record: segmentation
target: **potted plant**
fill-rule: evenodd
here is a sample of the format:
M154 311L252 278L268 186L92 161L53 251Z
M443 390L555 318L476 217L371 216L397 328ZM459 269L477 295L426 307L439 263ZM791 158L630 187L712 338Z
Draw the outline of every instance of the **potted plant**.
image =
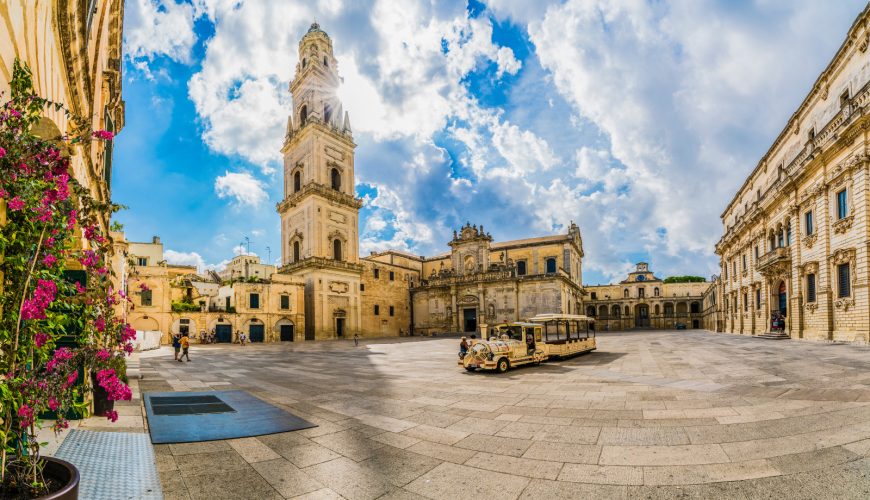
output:
M92 132L60 105L35 96L29 70L15 61L9 99L0 106L0 303L0 493L0 498L77 498L78 473L70 463L40 455L36 432L43 424L40 415L51 411L56 417L51 426L57 433L68 427L67 416L73 413L87 415L89 405L86 396L93 387L79 373L94 373L95 386L105 390L108 400L130 399L130 390L123 382L123 357L131 351L135 331L114 316L125 298L123 294L112 289L109 262L111 242L98 227L119 207L96 199L71 176L67 153L72 145L95 140L112 140L110 132ZM65 114L75 130L67 137L39 137L35 129L46 110ZM114 421L118 413L103 408L104 415Z

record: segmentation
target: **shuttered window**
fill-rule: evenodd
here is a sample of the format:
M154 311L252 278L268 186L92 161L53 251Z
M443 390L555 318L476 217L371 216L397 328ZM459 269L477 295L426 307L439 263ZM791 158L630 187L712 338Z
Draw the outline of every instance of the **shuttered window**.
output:
M755 297L755 308L760 310L761 306L761 289L757 287Z
M809 211L805 213L805 231L807 235L811 235L814 231L813 222L813 211Z
M252 309L258 309L259 307L259 300L260 298L258 293L251 293L249 296L249 307Z
M849 264L848 263L844 264L837 265L838 285L838 297L848 297L851 295L850 284L850 271Z
M816 279L815 274L812 273L807 275L806 279L807 281L807 301L811 303L816 302Z
M842 219L846 217L848 213L847 200L847 192L844 188L844 190L837 192L837 215L838 219Z

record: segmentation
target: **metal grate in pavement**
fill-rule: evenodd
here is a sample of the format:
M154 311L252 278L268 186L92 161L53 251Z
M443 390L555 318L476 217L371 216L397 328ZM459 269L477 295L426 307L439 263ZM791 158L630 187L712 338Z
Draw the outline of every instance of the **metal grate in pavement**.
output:
M73 464L78 468L81 478L79 493L79 498L85 500L121 500L126 499L159 500L163 497L153 451L148 434L138 433L100 432L75 429L69 432L55 456Z
M202 414L235 412L233 408L215 396L211 395L207 395L191 396L185 393L180 393L177 395L156 397L151 397L149 401L154 415L189 415Z

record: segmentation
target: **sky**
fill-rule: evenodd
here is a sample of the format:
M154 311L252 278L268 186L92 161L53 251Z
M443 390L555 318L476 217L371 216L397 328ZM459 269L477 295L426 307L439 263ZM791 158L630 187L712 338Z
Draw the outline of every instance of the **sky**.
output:
M315 19L331 38L343 83L339 92L353 128L357 195L365 201L360 214L361 256L391 248L427 256L447 251L454 230L468 222L484 226L496 241L564 233L572 220L580 226L584 244L583 283L600 284L621 280L637 261L647 261L658 276L718 274L714 245L723 232L719 215L799 105L843 41L852 22L866 4L862 1L774 0L550 0L430 1L403 0L129 0L125 3L123 96L126 103L126 125L115 140L113 199L129 207L117 216L131 242L161 236L168 262L218 269L240 251L280 264L280 228L275 206L283 197L281 146L292 100L288 89L298 58L298 42Z

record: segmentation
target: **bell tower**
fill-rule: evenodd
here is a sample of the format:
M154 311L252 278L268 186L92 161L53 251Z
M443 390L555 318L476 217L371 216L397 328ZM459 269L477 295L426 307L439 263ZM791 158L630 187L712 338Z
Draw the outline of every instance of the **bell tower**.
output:
M314 22L299 43L299 59L289 88L292 98L292 109L288 119L282 152L284 161L284 199L276 206L281 219L282 246L282 273L303 277L305 281L305 340L351 336L360 329L359 286L362 267L359 261L358 238L358 214L363 202L355 197L354 166L354 145L348 115L337 95L340 79L330 37Z

